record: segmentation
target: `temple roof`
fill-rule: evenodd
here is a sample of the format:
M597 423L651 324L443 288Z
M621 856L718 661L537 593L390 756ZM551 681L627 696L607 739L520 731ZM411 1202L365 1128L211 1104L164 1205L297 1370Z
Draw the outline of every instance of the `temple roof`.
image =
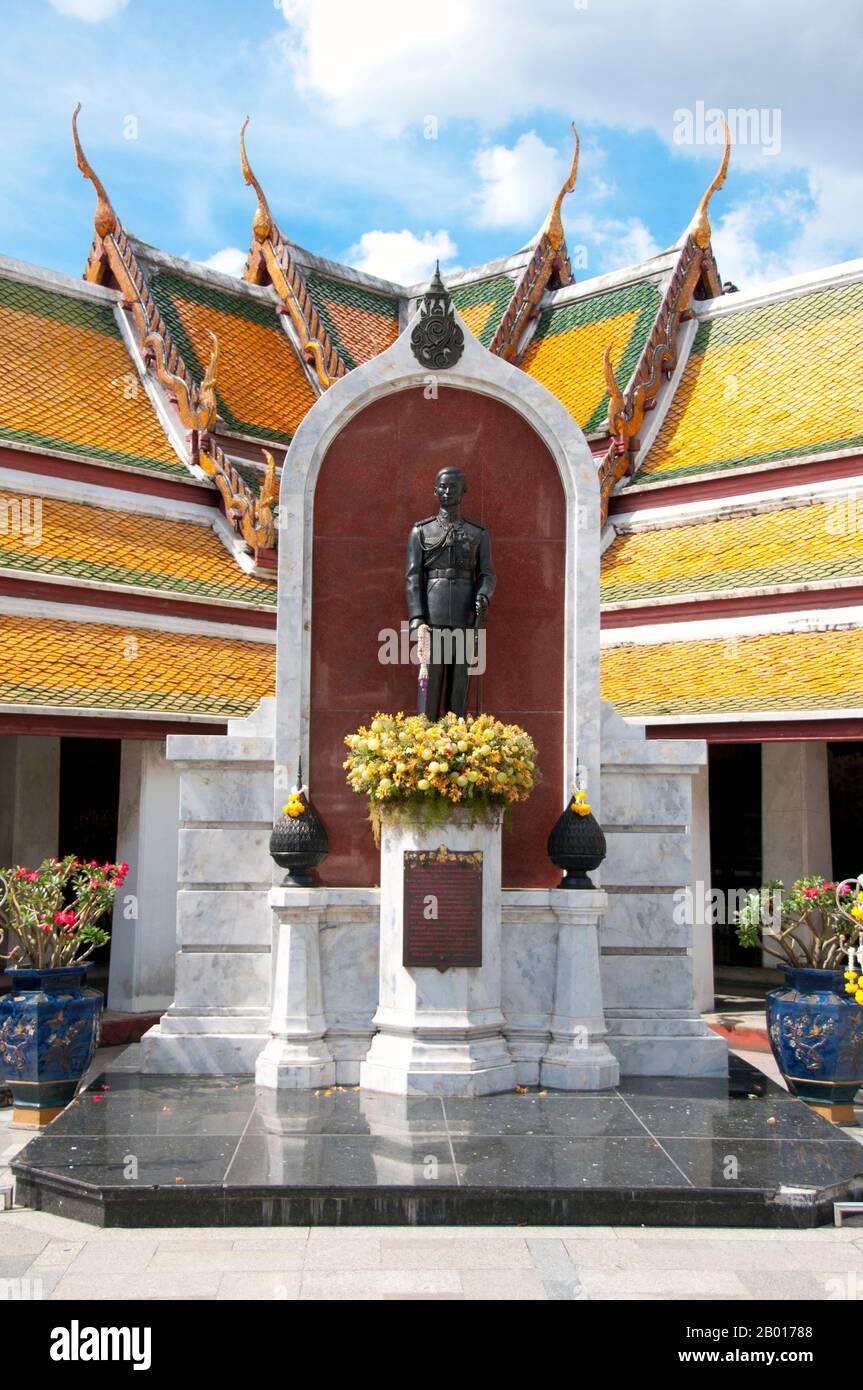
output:
M0 702L12 706L60 705L218 718L247 711L272 687L275 572L277 469L301 421L323 390L389 347L409 320L426 285L402 285L329 260L295 244L279 229L241 143L241 173L256 195L251 245L242 280L169 255L128 234L81 147L73 119L76 158L97 194L94 239L82 282L0 258L0 349L6 346L0 397L0 441L35 461L21 492L42 499L40 543L8 526L0 537L0 652L7 678ZM604 532L602 692L628 717L662 721L754 711L854 707L863 609L837 607L863 596L863 529L848 510L863 504L863 308L863 261L779 283L762 292L723 294L710 240L709 204L728 174L730 144L679 243L638 265L574 281L560 209L576 183L579 149L576 131L570 171L536 237L507 258L444 275L457 311L483 345L549 387L596 445ZM121 635L140 632L144 660L124 661L117 648ZM19 494L6 472L0 512L14 508ZM74 586L100 591L79 604ZM794 607L804 621L778 621ZM136 494L163 492L151 506Z
M111 509L82 502L41 496L38 545L27 532L9 527L0 536L0 573L32 575L114 589L139 589L218 602L275 608L276 586L243 571L215 532L208 514L199 522L168 519L162 515ZM0 507L21 500L4 489L0 491Z
M3 258L0 262L0 355L4 364L0 397L0 438L8 443L70 454L123 468L189 477L187 468L164 430L120 331L115 315L116 293Z
M603 369L605 349L610 349L618 381L627 382L635 368L659 309L663 289L671 268L673 252L643 267L587 281L550 293L543 299L535 331L520 360L521 367L555 393L588 435L608 430L609 395Z
M274 686L275 644L245 640L230 636L213 636L187 630L168 631L130 624L70 621L60 617L12 613L4 615L0 624L0 706L96 709L117 713L159 713L165 717L193 714L213 718L239 717L251 711L265 694L271 694Z
M624 716L689 716L694 720L722 714L762 712L793 714L821 710L863 711L863 627L804 632L780 631L707 640L673 640L670 626L668 641L627 643L605 647L601 654L601 693Z
M698 326L683 372L656 438L639 467L634 481L662 481L863 446L863 265L860 261L775 286L765 293L733 295L694 305Z
M639 603L660 598L703 595L814 584L835 584L863 577L863 526L852 524L858 513L863 515L863 500L835 497L821 501L807 498L782 505L780 499L757 510L729 509L712 517L697 519L677 518L673 523L648 525L620 532L605 551L602 560L601 591L603 604Z
M211 351L211 334L215 334L220 348L216 395L219 421L229 431L274 443L287 444L317 397L306 371L278 315L274 292L160 253L130 238L136 257L147 275L149 288L189 371L199 381L203 380Z

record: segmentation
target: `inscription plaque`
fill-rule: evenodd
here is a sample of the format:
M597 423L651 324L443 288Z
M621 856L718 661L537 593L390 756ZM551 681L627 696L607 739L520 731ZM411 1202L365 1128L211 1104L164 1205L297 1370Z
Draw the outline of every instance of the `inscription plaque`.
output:
M407 967L429 967L444 971L453 967L479 967L482 963L482 885L483 851L451 851L442 845L437 851L404 851L403 965Z

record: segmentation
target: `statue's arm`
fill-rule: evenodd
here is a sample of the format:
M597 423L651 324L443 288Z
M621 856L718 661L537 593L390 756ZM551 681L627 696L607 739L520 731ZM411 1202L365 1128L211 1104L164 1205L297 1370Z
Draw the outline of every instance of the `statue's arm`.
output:
M415 628L419 623L428 621L427 614L425 585L423 565L423 550L418 529L414 527L409 534L405 572L405 584L408 613L411 629Z
M496 575L492 561L491 542L488 531L484 530L481 535L478 558L478 571L479 581L477 591L477 600L483 607L487 607L493 595L496 585Z

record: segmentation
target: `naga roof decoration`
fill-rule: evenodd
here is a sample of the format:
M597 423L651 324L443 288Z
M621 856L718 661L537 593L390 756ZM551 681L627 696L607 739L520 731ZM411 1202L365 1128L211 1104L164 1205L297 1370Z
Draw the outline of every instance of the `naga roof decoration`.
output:
M249 120L246 116L240 131L241 165L245 183L254 188L258 200L253 221L253 239L243 274L245 281L260 285L271 284L281 303L280 307L288 314L299 343L303 358L312 368L320 390L324 390L347 371L347 367L311 297L305 278L271 212L263 191L248 162L245 146L245 131Z
M152 367L191 438L189 463L199 465L212 477L229 506L228 515L244 540L265 565L275 542L275 528L271 512L248 492L240 476L229 466L217 445L207 450L205 460L199 448L199 436L208 434L216 426L215 369L218 352L214 347L209 368L199 388L175 344L139 264L128 235L113 208L103 186L84 155L77 129L78 103L71 119L77 164L83 176L92 182L97 194L95 236L85 271L85 279L102 284L111 276L124 296L123 307L130 310L138 343L147 364Z
M529 320L535 315L542 296L553 280L558 287L569 284L574 280L566 247L561 215L562 204L565 196L574 189L577 176L580 146L578 133L574 123L571 127L575 143L569 174L556 197L538 237L531 259L522 274L489 346L491 351L512 362L517 361L520 341Z
M606 520L609 496L619 481L631 473L639 442L637 437L646 413L654 407L663 379L670 378L676 365L678 327L699 287L708 298L722 293L710 246L710 228L708 208L711 196L724 185L730 158L730 132L726 122L724 153L717 172L704 194L682 242L677 260L654 323L625 391L620 390L609 352L604 357L605 376L609 391L609 424L611 444L599 467L602 523Z

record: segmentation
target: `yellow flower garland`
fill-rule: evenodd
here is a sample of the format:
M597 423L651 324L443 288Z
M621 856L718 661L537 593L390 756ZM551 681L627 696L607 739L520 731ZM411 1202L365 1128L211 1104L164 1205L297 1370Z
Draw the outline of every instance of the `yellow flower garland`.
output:
M506 725L490 715L458 717L450 713L435 722L423 716L390 715L378 712L369 725L344 738L350 754L343 763L352 790L369 796L372 803L419 805L437 800L456 806L463 804L481 808L483 804L505 807L528 798L539 777L535 747L529 735L517 725Z

